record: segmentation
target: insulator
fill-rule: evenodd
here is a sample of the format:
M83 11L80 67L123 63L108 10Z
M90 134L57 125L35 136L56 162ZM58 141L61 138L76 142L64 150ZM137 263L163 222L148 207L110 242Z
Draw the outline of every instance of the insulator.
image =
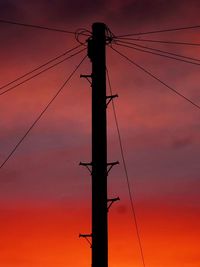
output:
M94 40L90 39L88 41L88 52L87 50L88 56L92 62L93 56L93 41Z

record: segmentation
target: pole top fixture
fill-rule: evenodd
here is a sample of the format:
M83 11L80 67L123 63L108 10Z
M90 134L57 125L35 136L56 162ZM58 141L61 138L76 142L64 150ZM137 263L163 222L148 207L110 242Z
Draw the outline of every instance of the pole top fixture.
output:
M106 27L106 24L102 22L95 22L92 24L92 28L93 26L97 26Z
M92 27L93 31L96 31L94 32L98 31L105 32L106 28L107 27L105 23L100 22L96 22L92 24Z

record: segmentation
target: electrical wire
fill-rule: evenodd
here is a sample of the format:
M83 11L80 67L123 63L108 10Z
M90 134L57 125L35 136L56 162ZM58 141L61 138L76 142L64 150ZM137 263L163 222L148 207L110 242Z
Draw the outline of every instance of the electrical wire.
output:
M17 149L27 136L34 127L38 122L47 110L49 107L54 101L63 89L65 86L73 76L78 69L86 58L88 56L86 55L71 73L67 79L60 88L57 92L48 103L44 109L43 110L30 127L27 131L15 146L6 158L2 163L0 166L0 169L5 165Z
M14 25L27 27L43 30L45 30L57 32L66 33L75 35L75 32L62 29L54 28L43 26L30 24L24 23L13 21L0 19L0 23L9 24ZM84 33L80 33L80 34L85 36L89 36L88 34Z
M196 46L200 46L200 43L196 43L184 42L176 41L160 40L147 39L135 38L129 38L123 37L125 38L120 38L121 41L121 39L124 40L136 41L143 42L147 42L158 43L165 44L180 45ZM117 39L116 37L115 42Z
M127 60L138 68L140 69L147 74L169 89L177 95L179 96L200 110L200 106L192 101L188 98L170 86L159 78L157 77L149 71L147 70L143 67L138 64L131 59L130 58L119 51L112 47L110 48Z
M124 35L118 35L117 38L132 36L141 35L153 34L160 33L170 32L184 30L188 30L200 28L200 25L193 25L195 26L190 26L175 28L171 28L162 30L148 31L146 32L132 33Z
M140 48L138 48L128 45L124 44L120 44L116 42L115 44L119 46L125 47L138 51L147 53L155 55L162 57L165 57L166 58L175 60L191 64L196 65L200 65L200 63L190 61L179 58L174 57L167 55L162 54L150 51L145 50Z
M80 40L79 36L84 34L85 36L85 33L88 33L88 36L90 36L93 34L91 32L84 28L81 28L77 29L75 33L75 37L76 41L82 45L85 45L85 47L87 42L85 40L84 42Z
M29 81L43 73L55 67L56 66L57 66L69 59L82 52L86 50L86 48L83 48L83 49L75 53L52 65L39 72L28 78L17 84L6 90L1 93L0 92L0 96L4 95L6 93L11 91L21 85Z
M134 43L121 40L117 40L116 43L118 43L118 42L123 44L134 45L134 46L146 49L157 52L160 52L165 54L170 55L177 57L183 58L184 59L188 59L194 61L200 62L200 59L198 59L191 57L185 56L178 54L162 50L147 46L141 45Z
M144 254L141 240L139 228L134 204L134 200L130 185L130 181L127 168L122 141L119 125L116 112L114 101L115 100L111 99L114 116L116 126L119 142L120 149L123 165L124 170L127 184L129 196L133 218L136 230L136 233L139 245L140 251L141 256L143 265L145 267L146 265L145 266ZM109 75L108 69L106 68L108 82L111 96L113 95L111 83Z
M44 63L41 65L28 72L21 76L6 84L0 87L0 90L2 90L14 83L31 74L38 70L39 70L44 67L53 62L64 56L73 51L82 46L83 45L79 45L67 51L60 55L53 58L45 63Z

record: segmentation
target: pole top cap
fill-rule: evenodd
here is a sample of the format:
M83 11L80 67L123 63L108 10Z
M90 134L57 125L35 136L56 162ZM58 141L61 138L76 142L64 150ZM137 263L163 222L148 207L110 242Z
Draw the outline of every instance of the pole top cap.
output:
M92 24L92 28L95 29L93 28L104 29L106 28L106 24L102 22L96 22Z

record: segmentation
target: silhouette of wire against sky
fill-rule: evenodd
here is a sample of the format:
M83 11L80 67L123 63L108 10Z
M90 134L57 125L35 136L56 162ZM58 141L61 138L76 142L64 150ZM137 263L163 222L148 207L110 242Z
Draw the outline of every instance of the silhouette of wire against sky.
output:
M75 35L77 33L74 31L70 31L68 30L55 28L42 26L38 25L36 25L24 23L13 21L0 19L0 23L9 24L18 26L22 26L24 27L36 29L45 30L56 32L71 34ZM80 33L80 34L85 36L89 36L88 34L84 33Z
M195 61L200 62L200 59L195 58L182 55L175 53L171 53L173 52L166 51L159 49L154 48L147 46L137 44L133 42L124 41L120 39L118 41L118 38L115 42L115 44L118 44L126 46L125 45L128 45L127 47L130 48L136 49L134 48L136 47L143 48L148 50L158 52L169 55L177 57L175 59L174 57L171 59L179 60L184 62L199 65L195 62L192 62ZM193 60L191 61L185 61L182 59L184 59ZM146 52L145 50L141 50L141 51ZM156 52L155 55L157 55ZM154 54L153 52L152 54ZM162 56L164 56L163 54ZM170 56L169 58L171 58Z
M184 59L171 56L159 53L154 52L147 50L142 49L137 47L134 47L134 45L132 46L119 42L115 42L116 45L129 48L134 50L142 52L151 54L156 55L162 57L164 57L170 59L179 61L195 65L200 65L200 63L189 61ZM146 49L148 49L147 47Z
M139 247L141 255L142 261L144 267L146 266L145 262L144 251L142 244L140 233L137 216L136 215L136 211L134 202L134 198L133 193L131 189L129 176L126 162L124 150L122 140L120 129L117 116L116 110L113 98L110 100L112 101L112 105L114 116L119 143L122 161L127 184L129 197L130 201L134 224L136 231ZM111 97L113 94L110 77L109 74L108 69L106 68L108 83Z
M63 57L73 51L76 50L76 49L81 47L83 45L79 45L61 54L60 55L53 58L39 66L30 71L19 77L8 83L7 83L4 85L0 87L0 90L2 90L16 82L35 72L55 61Z
M27 131L19 141L8 155L5 160L4 160L0 166L0 169L5 165L17 149L28 135L34 127L42 117L50 106L61 92L66 85L73 76L83 62L86 58L87 57L86 55L72 72L67 79L63 84L59 90L57 92L52 98L43 110L30 127Z
M157 77L149 71L137 63L135 62L127 56L122 53L113 47L110 48L127 60L138 68L140 69L147 74L156 80L163 85L169 89L177 95L179 96L191 104L198 109L200 109L200 106L179 92L175 89L168 85L168 84Z

